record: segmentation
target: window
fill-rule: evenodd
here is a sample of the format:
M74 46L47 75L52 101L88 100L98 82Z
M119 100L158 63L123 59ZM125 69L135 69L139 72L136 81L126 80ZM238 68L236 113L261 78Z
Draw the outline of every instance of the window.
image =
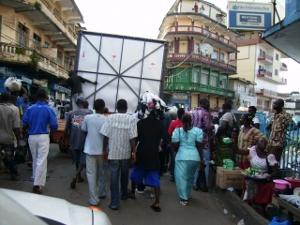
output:
M18 43L22 46L26 46L27 38L27 30L28 30L25 26L20 23L19 22L18 29Z
M201 77L201 84L206 85L208 84L208 74L203 74L202 72Z
M200 54L200 44L199 43L195 43L194 49L194 53L199 54Z
M2 16L0 14L0 33L1 35L1 30L2 20Z
M245 34L243 34L238 36L237 35L236 40L241 40L245 39Z
M229 55L229 59L232 60L236 60L237 56L236 58L236 53L230 53Z
M192 78L192 83L198 83L198 79L199 71L194 71Z
M225 90L226 84L226 78L225 80L224 78L220 80L219 88L220 86L220 88L224 88Z
M210 86L215 87L217 86L217 77L215 76L211 76L210 81Z
M275 69L275 75L278 76L278 69Z
M214 50L212 55L212 59L217 60L220 58L218 56L219 52Z
M64 59L64 65L66 69L69 69L70 67L70 59L69 58L65 56Z
M33 46L35 50L40 50L41 44L41 37L40 37L36 34L34 32L33 37Z
M63 56L61 52L57 51L57 62L60 64L62 64L62 60Z
M259 58L264 58L265 57L265 53L261 48L259 51Z
M49 43L45 41L44 48L50 48L50 44Z
M224 53L222 53L221 52L220 57L221 62L225 63L223 62L225 62Z
M169 50L168 48L169 53L174 53L173 48L173 42L169 42Z
M276 60L279 61L279 56L276 52Z
M244 85L240 85L240 92L242 93L246 93L246 86Z
M217 22L221 22L223 20L223 16L221 14L217 14L216 16L216 20Z

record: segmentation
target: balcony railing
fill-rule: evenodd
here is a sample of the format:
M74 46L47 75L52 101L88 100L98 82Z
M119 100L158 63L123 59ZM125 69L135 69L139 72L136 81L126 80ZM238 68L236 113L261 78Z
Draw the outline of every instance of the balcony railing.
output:
M202 92L210 94L214 94L226 97L234 98L234 91L232 91L225 89L217 87L214 87L207 85L197 83L189 82L176 82L166 81L164 86L164 90L169 91L187 91Z
M237 89L234 89L235 93L236 94L240 94L240 95L252 97L256 97L256 93L249 92L245 92L241 90Z
M263 54L258 57L258 61L263 61L268 63L271 64L273 63L273 57L267 54Z
M288 71L288 68L286 64L285 63L281 63L280 66L280 71Z
M194 34L192 33L199 35L199 34L205 37L209 36L209 38L219 42L230 47L234 49L237 49L237 44L222 36L212 33L209 35L210 32L204 28L195 26L171 26L164 30L163 37L164 37L168 34L176 34L181 33Z
M287 79L284 78L279 76L280 77L276 76L273 77L272 72L268 71L267 71L264 69L259 69L258 72L257 77L260 78L266 78L274 82L274 83L287 84Z
M202 55L201 54L197 54L195 53L191 55L190 54L182 53L177 53L179 54L173 53L171 53L167 55L168 59L168 60L173 62L176 61L181 62L185 60L187 62L194 62L204 64L208 66L212 66L219 69L221 71L222 71L235 74L236 72L236 67L225 63L222 61L218 61Z
M267 78L271 80L272 80L272 72L268 71L267 71L264 69L260 69L259 68L257 77L263 78Z
M280 98L284 100L286 99L286 95L284 94L280 94L282 93L275 92L271 90L265 89L257 89L255 90L257 94L261 94L266 97L276 98Z
M7 43L4 43L0 42L0 60L3 61L7 61L7 62L24 64L28 65L28 62L30 62L30 56L34 51L34 50L26 48L20 48L19 46ZM65 66L60 64L55 60L48 57L35 51L38 55L39 57L39 61L38 63L39 69L47 72L55 76L64 78L68 78L68 70L71 68L66 68Z
M60 12L54 7L53 3L52 3L48 0L41 0L45 7L42 8L43 13L45 13L49 19L54 18L60 23L56 23L57 25L59 24L62 31L67 34L72 42L74 42L77 40L77 36L74 31L70 30L68 27L68 23L65 18L62 17ZM56 22L55 19L54 22Z

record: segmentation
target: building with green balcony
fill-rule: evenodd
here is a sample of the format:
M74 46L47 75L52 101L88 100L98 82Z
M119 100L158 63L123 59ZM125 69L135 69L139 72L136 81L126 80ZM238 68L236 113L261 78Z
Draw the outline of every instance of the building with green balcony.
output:
M197 107L200 98L205 97L210 99L211 105L211 109L217 110L221 107L223 103L234 98L234 91L228 90L228 76L236 74L235 57L237 50L237 46L235 42L231 41L238 34L227 29L227 17L226 13L214 5L206 1L197 1L198 7L198 11L195 6L195 1L187 0L177 0L164 18L160 27L158 38L168 40L169 46L166 65L168 69L164 82L164 98L168 104L177 105L181 104L188 108L193 109Z

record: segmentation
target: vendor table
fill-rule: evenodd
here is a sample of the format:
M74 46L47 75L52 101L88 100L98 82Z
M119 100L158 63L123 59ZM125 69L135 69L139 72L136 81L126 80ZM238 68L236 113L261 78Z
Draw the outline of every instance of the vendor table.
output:
M280 208L282 209L286 209L288 212L288 219L292 221L295 220L300 222L300 209L299 209L295 206L291 204L280 198L277 198L277 202Z

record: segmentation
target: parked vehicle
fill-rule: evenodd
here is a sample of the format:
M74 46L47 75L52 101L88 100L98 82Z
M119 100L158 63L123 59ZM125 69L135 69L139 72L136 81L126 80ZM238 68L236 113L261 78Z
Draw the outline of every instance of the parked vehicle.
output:
M106 214L99 208L92 208L75 205L70 203L65 200L57 198L34 194L25 192L0 188L0 214L1 220L0 224L11 224L34 225L39 225L50 224L55 225L70 224L74 225L78 224L91 224L112 225Z

